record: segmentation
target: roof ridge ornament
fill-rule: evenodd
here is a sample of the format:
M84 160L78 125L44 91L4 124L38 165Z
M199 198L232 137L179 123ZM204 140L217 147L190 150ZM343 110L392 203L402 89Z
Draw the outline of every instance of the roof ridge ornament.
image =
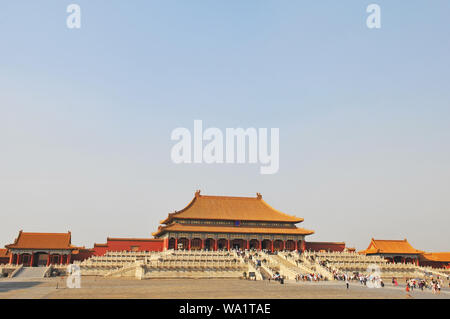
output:
M261 193L256 193L257 195L257 199L262 199L262 197Z
M200 197L200 192L202 191L198 190L195 192L195 196L196 198Z

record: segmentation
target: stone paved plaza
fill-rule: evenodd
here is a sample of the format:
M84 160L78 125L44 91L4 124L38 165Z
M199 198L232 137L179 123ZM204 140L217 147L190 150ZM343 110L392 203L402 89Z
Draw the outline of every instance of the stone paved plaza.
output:
M357 283L352 283L347 291L344 282L323 282L319 283L303 282L287 282L283 285L272 281L252 281L233 279L156 279L150 280L118 279L107 279L100 277L83 277L80 289L68 289L63 278L53 278L34 280L0 279L0 299L21 298L67 299L80 298L153 298L171 299L198 298L204 299L215 298L236 298L240 299L253 298L289 298L300 299L309 298L318 299L329 298L333 299L348 298L383 298L394 299L417 298L423 299L436 298L450 299L450 291L447 287L438 295L434 295L428 290L422 292L416 289L407 296L404 284L399 287L394 287L388 282L384 288L377 289L364 287Z

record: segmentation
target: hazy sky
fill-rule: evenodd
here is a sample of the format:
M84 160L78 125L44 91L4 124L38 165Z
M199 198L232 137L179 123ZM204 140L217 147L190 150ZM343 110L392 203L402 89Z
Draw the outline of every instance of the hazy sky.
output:
M1 1L0 17L0 246L11 243L19 231L72 232L72 243L89 247L110 237L149 237L168 213L183 208L192 198L196 189L201 189L203 194L255 196L258 191L272 207L306 219L300 226L316 231L307 239L318 241L344 241L360 250L367 247L371 237L383 239L408 239L414 247L425 250L450 251L450 42L450 1L373 1L381 6L381 29L368 29L365 24L368 1L268 1L264 0L102 1L16 1ZM170 157L172 130L179 127L193 128L194 119L201 119L205 128L263 127L280 129L280 169L276 175L260 175L259 164L173 164ZM71 2L81 5L81 30L68 29L66 8Z

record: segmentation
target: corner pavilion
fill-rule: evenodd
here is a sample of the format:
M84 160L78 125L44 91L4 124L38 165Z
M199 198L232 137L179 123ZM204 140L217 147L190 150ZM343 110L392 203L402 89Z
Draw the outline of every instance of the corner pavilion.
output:
M378 240L372 238L370 243L367 249L359 252L360 254L380 256L384 258L390 262L403 263L413 263L417 265L419 264L419 256L425 252L418 250L411 246L407 239L401 240Z
M165 239L166 244L168 249L181 249L194 250L205 249L212 250L236 248L241 249L265 249L273 251L286 249L303 251L305 247L305 236L313 234L313 231L297 227L296 224L302 222L303 218L288 215L277 210L268 205L258 192L256 197L245 197L211 196L201 195L198 190L191 202L183 209L169 214L167 218L161 221L161 225L153 235L157 238Z

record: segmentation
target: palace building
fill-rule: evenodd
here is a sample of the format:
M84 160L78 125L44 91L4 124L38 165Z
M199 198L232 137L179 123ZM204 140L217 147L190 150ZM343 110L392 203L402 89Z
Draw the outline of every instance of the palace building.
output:
M430 266L434 268L446 268L450 269L450 252L428 252L422 254L419 259L420 265L426 266Z
M280 212L267 204L259 193L254 197L206 196L197 191L195 196L187 206L181 210L169 214L167 218L161 221L161 225L153 235L157 238L164 239L167 249L179 249L196 250L205 249L212 250L236 248L241 249L266 249L271 251L286 250L296 250L303 251L305 247L305 236L313 234L313 231L297 227L296 224L301 223L304 219Z
M356 249L347 247L344 242L314 242L306 241L306 236L311 235L314 231L298 227L297 224L303 222L303 218L286 214L273 208L264 201L259 193L254 197L210 196L202 195L197 191L193 199L182 209L169 214L153 234L154 238L126 238L108 237L105 243L95 243L93 248L73 246L71 232L63 233L41 233L20 231L13 243L5 246L6 249L0 249L0 265L5 264L22 265L26 267L47 267L51 265L63 265L85 260L95 256L102 256L111 252L135 252L164 251L168 249L207 250L252 249L274 251L289 250L302 252L306 250L313 252L351 252ZM390 262L411 263L440 268L450 268L450 252L424 252L416 249L406 240L378 240L372 238L368 248L358 253L366 255L376 255L384 258Z
M29 267L40 266L48 266L51 264L69 264L71 261L72 254L78 252L80 248L72 245L71 242L71 232L63 233L34 233L24 232L21 230L18 236L13 243L5 246L8 249L10 258L9 263L12 264L22 264Z
M406 239L402 240L377 240L372 238L370 243L367 249L359 252L360 254L371 255L375 255L380 256L391 262L412 263L419 264L419 258L424 252L416 249L412 247L410 243Z

